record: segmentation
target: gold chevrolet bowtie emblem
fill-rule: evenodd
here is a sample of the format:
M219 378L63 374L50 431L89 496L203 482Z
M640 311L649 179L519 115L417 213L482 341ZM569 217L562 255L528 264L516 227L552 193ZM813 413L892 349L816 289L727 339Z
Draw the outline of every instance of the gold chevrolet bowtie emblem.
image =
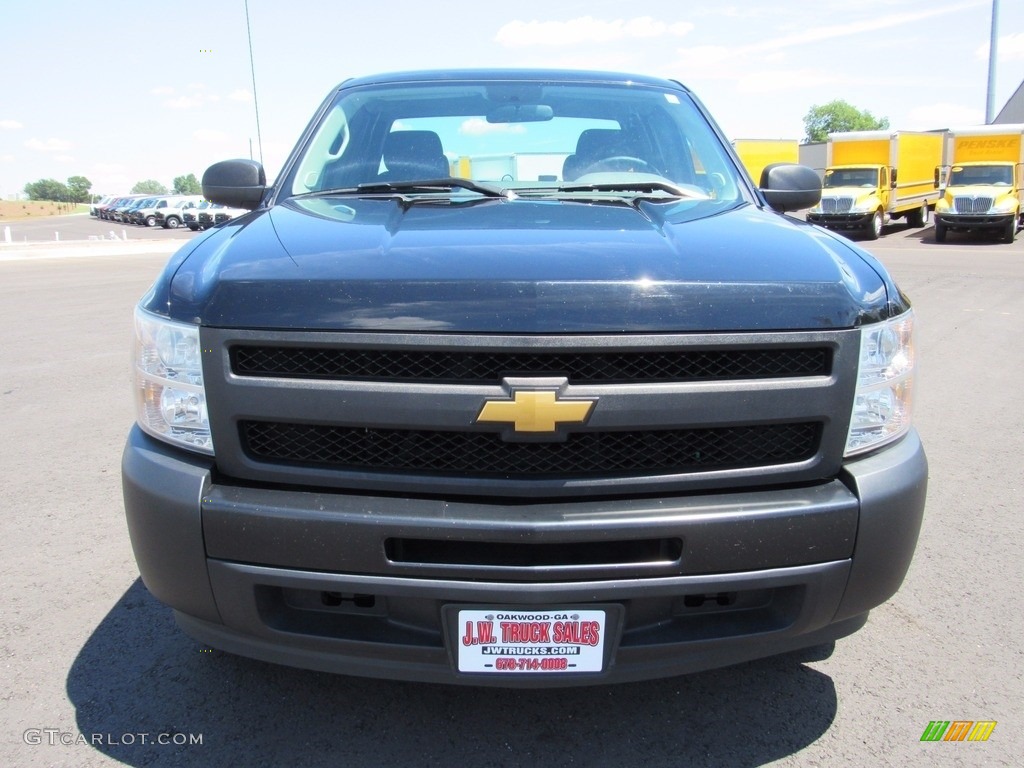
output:
M478 422L513 424L514 432L544 433L554 433L558 425L564 423L580 423L586 420L597 400L558 400L556 391L530 391L516 390L511 401L489 401L485 403L476 420Z

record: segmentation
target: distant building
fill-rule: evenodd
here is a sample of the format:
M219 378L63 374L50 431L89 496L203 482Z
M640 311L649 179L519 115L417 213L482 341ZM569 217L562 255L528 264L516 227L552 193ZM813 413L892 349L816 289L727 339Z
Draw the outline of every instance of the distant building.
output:
M1024 123L1024 82L1023 80L1014 93L993 120L994 124Z

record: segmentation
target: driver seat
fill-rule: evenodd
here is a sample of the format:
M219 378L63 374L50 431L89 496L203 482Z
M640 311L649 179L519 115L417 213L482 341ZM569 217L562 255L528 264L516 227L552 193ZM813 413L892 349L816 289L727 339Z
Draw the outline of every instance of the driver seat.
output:
M450 175L450 168L438 134L432 131L416 130L394 131L388 134L383 149L383 160L387 170L379 174L377 178L382 181L410 181L446 178Z
M593 164L605 158L617 156L637 156L637 152L629 147L622 130L618 129L589 129L582 131L578 139L575 154L568 155L563 163L563 181L573 181L581 175Z

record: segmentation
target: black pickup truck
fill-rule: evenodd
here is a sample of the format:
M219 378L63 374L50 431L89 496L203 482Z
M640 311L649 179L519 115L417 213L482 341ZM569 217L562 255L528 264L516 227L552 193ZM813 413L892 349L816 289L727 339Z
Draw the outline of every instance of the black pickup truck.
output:
M565 686L636 680L686 673L830 642L854 631L899 588L913 555L925 503L928 464L911 418L915 364L910 303L876 259L843 238L784 214L816 202L821 184L804 166L772 165L755 186L699 100L678 82L599 72L482 70L406 73L349 80L328 95L271 186L258 162L237 159L213 165L203 177L205 198L251 211L198 236L174 256L135 310L136 417L122 459L128 529L144 583L194 639L226 651L299 667L376 677L499 686Z

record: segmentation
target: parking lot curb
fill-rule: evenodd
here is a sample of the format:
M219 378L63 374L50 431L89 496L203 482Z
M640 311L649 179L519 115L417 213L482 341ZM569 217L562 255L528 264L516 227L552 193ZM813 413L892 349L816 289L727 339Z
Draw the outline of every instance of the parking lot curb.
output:
M124 256L154 254L169 254L186 244L188 240L147 240L125 241L114 240L92 241L76 241L37 243L0 244L0 261L30 260L61 258L76 258L104 256Z

